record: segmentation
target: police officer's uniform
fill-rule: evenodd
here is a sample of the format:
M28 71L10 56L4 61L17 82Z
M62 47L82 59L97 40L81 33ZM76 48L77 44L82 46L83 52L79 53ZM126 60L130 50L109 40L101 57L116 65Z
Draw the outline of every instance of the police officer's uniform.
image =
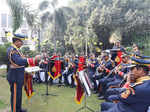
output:
M110 98L113 100L118 100L119 102L114 105L115 104L109 104L109 106L106 106L111 108L109 109L101 112L147 112L148 108L150 105L149 95L150 91L150 76L148 75L144 75L146 76L143 76L137 79L136 80L134 83L130 83L130 84L126 89L125 91L120 94L116 95L114 95ZM131 59L138 63L143 65L144 64L150 64L149 61L140 59L132 58ZM107 105L106 103L105 105ZM112 105L114 106L111 106Z
M112 108L107 111L101 111L104 112L146 112L148 108L150 105L150 94L149 96L150 90L150 76L145 76L140 78L139 78L136 83L132 84L127 90L126 88L126 91L116 97L116 99L119 99L119 102L112 107Z
M24 58L22 54L17 47L13 44L7 49L7 57L9 65L9 69L7 75L7 79L9 83L10 87L11 95L11 111L14 112L26 112L24 111L23 111L21 106L22 104L22 89L24 82L24 76L25 66L32 65L30 66L35 66L35 60L32 58ZM21 41L26 37L18 34L17 34L13 37L19 39Z

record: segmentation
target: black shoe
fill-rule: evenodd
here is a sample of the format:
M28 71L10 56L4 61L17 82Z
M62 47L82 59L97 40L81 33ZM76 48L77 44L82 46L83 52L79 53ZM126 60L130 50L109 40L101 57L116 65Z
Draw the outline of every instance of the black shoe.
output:
M62 81L57 82L60 84L62 84Z
M101 96L97 98L100 100L104 100L104 96Z
M27 112L27 110L25 109L23 109L19 112Z
M99 92L97 91L93 91L93 94L97 94Z

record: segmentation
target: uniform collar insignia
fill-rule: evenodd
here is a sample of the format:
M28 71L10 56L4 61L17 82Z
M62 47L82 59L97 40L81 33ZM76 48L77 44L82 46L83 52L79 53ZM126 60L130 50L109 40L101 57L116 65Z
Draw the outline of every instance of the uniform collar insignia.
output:
M144 81L150 80L150 76L144 76L142 77L137 79L135 83L131 84L130 83L130 87L135 87L137 85L143 84Z
M13 46L22 57L24 55L18 50L20 49L15 46L17 45L12 44L12 48Z
M136 83L141 82L143 82L147 80L150 80L150 76L144 76L142 77L137 79L136 82Z

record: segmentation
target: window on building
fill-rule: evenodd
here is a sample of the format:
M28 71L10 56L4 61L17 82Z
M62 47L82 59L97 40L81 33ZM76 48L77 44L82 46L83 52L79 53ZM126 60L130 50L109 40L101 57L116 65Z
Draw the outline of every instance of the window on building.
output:
M12 26L12 16L9 15L8 18L8 28L11 28Z
M1 27L7 27L7 14L1 14Z

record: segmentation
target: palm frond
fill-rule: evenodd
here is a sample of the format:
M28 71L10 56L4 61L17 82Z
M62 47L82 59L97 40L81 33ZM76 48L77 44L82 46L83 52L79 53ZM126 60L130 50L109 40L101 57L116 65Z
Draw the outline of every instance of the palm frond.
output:
M11 12L13 19L13 23L12 28L13 26L13 31L15 34L15 32L21 25L23 21L23 13L22 4L21 0L7 0L8 5L11 11Z

